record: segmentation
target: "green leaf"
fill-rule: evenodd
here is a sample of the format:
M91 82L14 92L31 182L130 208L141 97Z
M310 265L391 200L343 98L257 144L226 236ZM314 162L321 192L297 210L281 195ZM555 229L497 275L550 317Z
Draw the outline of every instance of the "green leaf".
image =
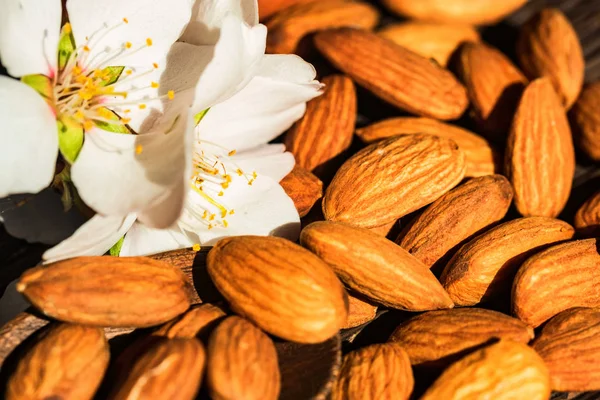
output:
M120 253L124 240L124 236L120 238L119 241L112 246L109 251L109 254L116 257L120 255Z
M59 148L62 155L67 162L71 164L75 161L83 145L84 134L82 125L67 117L67 118L58 119L57 123L59 143Z
M76 49L74 37L71 30L71 25L68 23L63 26L61 32L58 47L58 65L60 70L64 69L68 61L75 50Z
M194 116L195 127L196 126L197 126L205 116L208 112L210 109L210 107L200 112Z
M105 112L102 112L102 116L115 121L114 125L113 123L103 121L95 120L93 121L96 126L101 129L114 133L128 134L131 133L126 126L121 123L119 117L107 108L104 108Z
M108 86L116 82L119 78L123 71L125 67L123 66L111 66L103 69L102 72L103 79L99 86Z
M51 100L53 96L53 87L50 78L40 74L34 75L26 75L21 77L21 81L35 90L47 101Z

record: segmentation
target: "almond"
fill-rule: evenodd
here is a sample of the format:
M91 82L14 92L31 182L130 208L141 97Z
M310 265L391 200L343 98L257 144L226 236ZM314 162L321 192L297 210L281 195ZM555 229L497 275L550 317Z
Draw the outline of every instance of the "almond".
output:
M311 171L324 165L347 149L351 145L356 116L356 94L354 85L351 79L342 75L332 75L321 79L326 88L324 94L308 102L304 117L289 130L285 138L286 149L293 154L298 165Z
M266 23L268 31L266 52L283 54L294 53L299 42L307 34L321 30L326 29L350 26L365 29L372 29L377 23L379 19L379 14L376 8L367 3L343 0L322 0L318 1L305 2L288 8L275 16Z
M356 130L357 136L363 141L367 143L403 134L425 133L453 140L465 154L466 168L465 177L473 177L492 174L501 170L501 154L484 138L461 127L448 124L430 118L414 117L397 117L384 120Z
M430 60L402 47L371 32L356 29L342 28L318 33L315 37L315 44L321 53L339 69L354 79L357 83L384 100L395 106L412 113L444 120L456 119L462 115L468 105L468 101L465 89L450 72Z
M200 342L194 338L181 338L167 339L158 339L133 363L132 368L127 375L122 376L123 381L118 383L110 397L115 400L143 400L194 399L200 386L205 363L205 352Z
M575 157L570 128L563 108L548 78L541 78L530 83L524 92L513 121L507 144L505 167L506 173L514 189L515 206L521 215L555 217L560 214L569 197L575 169Z
M335 335L346 322L348 305L346 293L341 283L327 264L309 251L289 241L274 237L240 236L223 239L216 244L208 254L207 263L208 272L218 289L229 302L233 311L244 316L269 333L298 343L319 343Z
M413 390L414 380L409 360L406 352L401 346L391 343L371 345L349 353L344 357L337 381L333 384L332 393L332 400L408 400Z
M600 161L600 111L600 82L595 82L583 88L580 96L571 111L574 131L577 145L592 161Z
M523 74L518 70L506 56L496 49L484 43L464 43L459 50L456 65L457 75L466 87L473 112L473 116L483 132L500 142L504 142L510 128L510 124L527 81Z
M302 230L300 240L301 244L313 252L330 265L348 287L378 303L390 307L412 311L419 311L453 307L452 303L433 274L419 261L393 242L366 230L341 223L329 222L314 222Z
M253 324L239 317L233 316L228 318L219 325L212 334L208 346L207 371L207 384L212 398L222 400L254 399L261 400L277 400L280 390L280 374L276 349L271 339Z
M519 320L495 311L477 308L459 308L447 310L431 311L412 318L398 326L392 334L389 340L399 344L407 351L411 364L421 366L446 366L450 363L488 343L492 340L502 338L524 343L528 343L534 336L532 329Z
M489 175L470 180L447 193L430 205L409 225L405 229L396 240L398 244L430 268L437 262L453 251L458 245L504 217L512 201L513 194L510 184L506 178L500 175Z
M166 263L143 257L103 257L78 257L30 269L22 275L17 285L17 290L46 315L64 321L97 326L126 327L146 327L166 322L184 312L190 305L191 286L182 272Z
M391 11L405 17L416 19L445 23L482 24L492 24L502 19L509 14L521 7L528 0L507 0L503 1L487 0L453 0L452 2L445 0L421 0L417 1L409 0L383 0L383 4Z
M548 77L551 81L554 88L559 95L563 105L568 109L576 100L581 90L583 84L585 63L579 38L570 22L560 10L555 8L548 8L542 10L523 25L517 43L517 56L524 71L531 79L542 77Z
M560 312L573 307L600 307L600 293L597 289L600 285L600 254L598 254L598 239L585 239L557 245L536 254L527 260L520 268L513 284L512 299L512 307L514 315L531 326L536 327Z
M562 312L545 324L540 334L533 344L533 347L544 360L550 371L551 381L553 390L560 391L594 391L600 389L600 369L597 361L600 356L600 310L589 308L574 308Z
M261 21L276 13L281 11L297 3L302 3L316 0L258 0L258 7L260 19Z
M323 203L323 211L327 220L346 222L361 227L372 228L385 225L436 200L462 180L465 170L464 155L453 140L423 134L400 136L380 141L363 149L347 160L337 172L326 192Z
M549 372L543 361L537 353L525 344L506 340L502 340L497 343L479 350L463 358L450 366L424 394L421 400L471 400L488 399L501 400L518 399L545 400L549 399L551 394Z
M176 319L164 325L152 334L171 338L194 338L202 331L211 326L218 321L226 316L225 310L220 306L207 303L192 308Z
M296 164L293 170L280 181L280 184L288 196L292 199L300 217L306 216L317 201L322 197L323 191L323 183L314 174Z
M379 35L392 41L399 45L424 57L433 59L442 66L446 65L452 54L462 42L478 42L480 38L479 34L475 28L469 25L431 23L419 21L410 21L406 22L390 24L386 26L378 32Z
M103 377L109 361L109 347L102 329L69 324L54 324L47 330L39 341L19 360L15 370L7 382L6 400L47 399L79 400L92 399Z
M341 329L346 329L356 327L368 322L374 319L376 315L377 310L377 306L369 302L365 301L361 298L348 294L349 305L348 318L346 323Z
M534 251L545 245L569 239L574 235L574 229L568 224L559 220L542 217L532 217L513 220L502 224L476 237L460 248L447 265L439 279L456 305L466 306L475 305L482 301L487 301L504 292L508 292L514 276L521 263Z
M600 192L597 192L583 203L577 211L575 216L574 223L575 226L580 233L584 235L599 236L600 230Z

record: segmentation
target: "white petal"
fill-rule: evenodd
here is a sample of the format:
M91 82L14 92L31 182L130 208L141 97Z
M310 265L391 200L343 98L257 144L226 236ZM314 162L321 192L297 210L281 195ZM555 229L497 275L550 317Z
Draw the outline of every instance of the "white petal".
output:
M197 234L202 245L211 245L223 237L242 235L271 235L283 237L293 240L297 240L300 230L300 222L298 213L292 201L278 183L266 176L259 176L250 187L243 178L235 177L226 191L223 197L219 197L219 201L230 209L234 209L235 213L227 217L228 227L216 227L209 229L193 216L188 208L184 209L180 223L186 230L193 226L193 232ZM202 201L200 197L189 193L188 201Z
M65 212L59 194L51 189L46 189L35 195L16 195L0 200L0 216L8 233L12 236L34 243L40 242L45 244L54 245L67 238L80 226L85 222L85 218L75 209Z
M51 77L56 71L61 18L62 11L60 0L0 0L0 57L4 66L11 76L19 77L30 74L43 74Z
M116 66L129 66L150 68L153 62L160 64L165 60L170 47L182 33L191 16L191 0L102 0L67 0L67 8L77 47L86 45L91 49L86 67L93 66L103 67L111 65ZM127 41L132 44L131 49L120 52ZM149 37L152 41L152 46L146 46L146 41ZM123 19L128 20L126 24Z
M315 80L315 71L312 65L293 55L265 55L258 73L245 88L227 100L211 108L197 128L201 139L216 143L226 148L242 151L268 142L286 130L304 114L307 101L321 94L322 85Z
M18 81L5 76L0 76L0 121L2 121L0 155L0 197L18 193L36 193L48 186L53 179L58 148L58 136L55 118L51 109L39 94L30 87Z
M72 167L71 176L84 202L93 209L101 214L122 216L134 212L144 216L144 222L152 227L163 228L170 226L177 218L180 212L184 188L190 173L192 138L192 118L182 114L170 132L149 132L143 135L116 134L96 129L86 134L86 138L81 152ZM161 214L171 206L170 213L165 215L151 214L153 210Z
M258 175L265 175L278 182L291 172L295 164L294 156L290 152L285 152L285 146L281 144L274 144L270 145L263 145L256 148L239 153L231 158L243 171L256 171Z
M139 223L135 223L127 233L122 246L120 256L143 256L192 246L194 243L184 234L178 229L155 229L149 228Z
M44 262L52 262L74 257L85 256L101 255L107 252L127 231L132 226L136 219L135 213L124 217L104 216L97 214L77 230L73 235L56 246L46 251L43 256Z

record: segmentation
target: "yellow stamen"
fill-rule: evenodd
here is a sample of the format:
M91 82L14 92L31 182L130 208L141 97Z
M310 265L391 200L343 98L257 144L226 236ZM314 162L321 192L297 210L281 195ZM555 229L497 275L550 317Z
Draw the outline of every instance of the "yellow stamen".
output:
M88 131L92 129L93 127L93 122L89 120L87 120L83 122L83 126L85 131Z
M199 243L198 245L197 243L192 246L193 251L197 251L196 252L200 251L201 247Z
M175 95L174 91L173 90L169 90L167 94L167 95L169 99L169 100L173 100Z
M128 24L129 22L130 21L126 18L124 18L122 19L125 24Z
M232 156L236 154L236 150L231 150L228 154L228 156Z
M141 145L137 145L135 149L135 153L138 155L142 153L143 149L143 146Z
M153 43L151 38L147 38L146 41L146 45L148 46L152 46Z
M83 49L85 52L89 52L90 50L90 48L86 45L84 45Z
M152 64L155 69L158 69L159 67L160 66L156 63L154 63Z
M141 105L140 103L138 107L140 107L138 108L142 110L146 108L146 104L142 103Z
M67 22L63 27L63 32L66 34L70 34L72 31L71 24Z
M126 48L129 49L132 47L132 43L130 42L126 42L125 45Z
M228 222L225 220L222 221L224 227L227 228L228 226Z
M151 82L151 87L153 88L157 88L159 87L159 83L155 82Z

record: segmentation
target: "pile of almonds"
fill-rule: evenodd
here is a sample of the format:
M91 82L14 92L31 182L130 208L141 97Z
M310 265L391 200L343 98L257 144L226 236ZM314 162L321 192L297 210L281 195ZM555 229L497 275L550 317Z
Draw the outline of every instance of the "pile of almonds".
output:
M368 2L343 0L261 0L268 28L268 53L298 52L316 64L326 92L309 103L304 117L287 132L283 141L296 158L297 166L282 182L304 220L299 244L275 237L242 236L223 239L207 253L204 275L187 276L195 255L191 249L147 258L81 257L34 268L22 275L17 288L37 310L54 321L22 346L6 384L6 399L193 399L198 395L219 399L279 399L283 366L275 346L279 343L321 344L347 330L367 328L348 344L339 368L321 398L344 399L549 399L552 391L575 392L600 390L600 214L600 191L582 204L574 217L563 215L567 202L573 202L572 187L577 154L579 163L600 162L600 82L583 86L585 64L579 39L567 18L557 9L543 9L522 26L515 44L516 62L481 39L479 26L498 22L524 4L526 0L382 0L387 11L407 19L380 27L381 9ZM357 127L357 88L395 108L395 116ZM122 352L110 348L106 338L113 329L133 330L134 340ZM399 317L384 340L372 340L365 333L387 314Z

